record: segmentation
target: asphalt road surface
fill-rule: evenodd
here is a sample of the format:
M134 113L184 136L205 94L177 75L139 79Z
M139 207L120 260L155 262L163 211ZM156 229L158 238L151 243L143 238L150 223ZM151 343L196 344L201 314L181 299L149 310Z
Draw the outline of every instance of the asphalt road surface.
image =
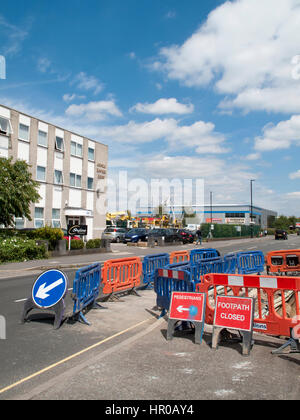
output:
M281 346L282 340L275 338L269 339L261 335L248 358L242 357L237 346L226 346L214 352L209 345L211 338L209 328L206 332L205 343L198 347L188 335L178 337L169 342L165 339L166 319L157 320L159 314L153 308L155 304L155 293L150 290L141 291L141 297L133 296L122 297L121 301L105 303L105 309L92 310L86 315L92 325L88 326L78 322L66 321L59 330L53 330L53 316L48 314L43 317L36 311L32 311L31 322L21 324L20 319L25 299L29 296L38 271L24 274L17 277L0 278L0 314L6 320L6 340L0 340L0 399L126 399L138 400L149 399L274 399L300 399L300 356L296 354L278 357L270 354L271 349ZM202 247L216 247L222 255L232 252L260 249L266 254L270 250L300 248L300 238L292 234L287 241L276 241L270 237L217 242L202 245ZM196 245L188 245L150 249L126 246L122 244L112 244L113 254L101 256L101 260L133 255L143 256L147 254L172 251L176 249L193 249ZM64 270L68 277L71 290L76 269ZM71 309L71 298L66 305ZM181 380L183 387L177 388ZM86 261L91 262L90 254Z

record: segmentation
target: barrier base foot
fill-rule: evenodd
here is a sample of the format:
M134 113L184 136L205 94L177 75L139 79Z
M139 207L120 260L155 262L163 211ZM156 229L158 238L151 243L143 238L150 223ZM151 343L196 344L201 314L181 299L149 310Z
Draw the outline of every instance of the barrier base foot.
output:
M295 353L300 353L300 345L298 341L292 338L289 339L289 340L280 347L277 349L270 352L273 354L281 355ZM290 350L289 352L283 351L285 348L289 347L290 345Z
M34 309L38 309L42 311L44 310L49 311L49 310L54 311L54 317L55 315L54 324L54 329L59 329L63 320L64 316L65 306L64 299L63 299L55 305L53 307L45 309L38 307L34 302L32 298L28 298L25 303L24 306L21 318L21 323L23 324L28 321L27 317L30 311Z
M137 292L135 288L132 288L134 289L129 290L128 294L132 295L130 294L132 294L136 296L141 297L141 295Z

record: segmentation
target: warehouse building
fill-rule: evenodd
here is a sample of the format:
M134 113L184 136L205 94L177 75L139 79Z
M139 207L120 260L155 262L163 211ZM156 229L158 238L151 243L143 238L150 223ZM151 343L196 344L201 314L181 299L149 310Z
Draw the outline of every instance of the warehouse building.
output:
M278 216L276 212L252 205L252 209L249 204L214 204L213 206L209 205L200 206L194 205L188 206L184 211L190 216L193 214L193 217L185 217L186 223L195 224L207 223L220 224L250 225L251 219L251 212L252 214L252 219L253 223L258 225L264 229L268 227L270 221L275 219ZM163 210L165 214L169 214L178 220L183 218L184 214L182 206L164 206ZM155 215L155 209L147 207L137 209L136 216L139 217L150 217Z
M56 227L66 228L71 224L87 225L88 229L86 239L99 238L106 225L106 210L99 211L98 199L105 203L108 151L108 147L105 145L10 108L0 104L0 157L25 160L29 164L33 179L40 183L39 192L41 200L30 207L32 220L16 219L16 228L38 228L46 225Z

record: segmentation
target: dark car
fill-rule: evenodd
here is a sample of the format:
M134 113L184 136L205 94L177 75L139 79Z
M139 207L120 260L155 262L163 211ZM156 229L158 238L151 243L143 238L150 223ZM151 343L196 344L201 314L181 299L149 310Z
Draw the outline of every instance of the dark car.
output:
M276 229L275 234L275 240L281 239L286 240L288 239L288 236L287 231L286 231L282 229Z
M195 234L191 231L189 231L185 229L178 229L177 232L181 239L184 244L189 243L193 243L195 238Z
M147 229L141 228L134 228L130 230L125 234L123 242L125 243L132 242L136 243L140 241L147 241L148 231Z
M175 241L181 242L182 240L176 229L168 228L170 229L164 228L156 228L158 229L153 229L148 232L148 237L152 236L153 237L155 238L155 242L157 242L158 238L163 238L166 243L171 243Z

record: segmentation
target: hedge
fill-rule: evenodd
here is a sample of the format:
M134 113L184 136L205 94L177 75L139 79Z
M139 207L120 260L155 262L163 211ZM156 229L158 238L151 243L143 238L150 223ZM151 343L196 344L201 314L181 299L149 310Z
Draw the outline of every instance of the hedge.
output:
M0 263L7 262L19 262L36 259L40 259L49 258L47 253L44 245L36 245L36 240L18 238L16 237L12 237L10 238L2 239L0 249Z
M212 234L214 238L219 238L236 237L240 236L242 237L251 235L251 226L245 225L218 224L214 224L214 229L212 230ZM208 235L210 228L210 224L206 223L205 223L201 225L202 238L206 238ZM260 231L260 227L257 225L253 225L253 234L254 236L258 236ZM241 227L241 231L236 230L236 226L240 226Z

